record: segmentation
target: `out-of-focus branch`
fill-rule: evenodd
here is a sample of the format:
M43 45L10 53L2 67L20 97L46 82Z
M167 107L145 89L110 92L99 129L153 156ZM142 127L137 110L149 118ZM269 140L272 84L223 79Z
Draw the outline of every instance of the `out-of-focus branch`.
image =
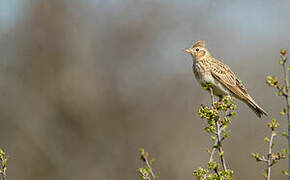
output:
M283 93L284 98L285 96L286 104L286 111L288 126L288 149L290 150L290 117L290 110L289 93L289 83L288 70L287 63L286 50L281 50L280 52L280 56L283 63L283 69L284 79L285 89L282 89ZM290 172L290 153L288 156L288 172ZM290 176L287 178L290 180Z
M150 166L154 163L155 159L153 158L150 160L148 160L149 154L147 151L146 153L144 149L140 149L141 156L140 157L141 160L147 164L143 167L138 169L139 175L141 179L145 180L149 180L154 179L152 180L157 180L159 176L157 173L157 175L154 173L152 167Z
M276 154L272 152L273 140L273 138L276 134L274 130L280 125L273 118L272 123L268 123L268 126L271 128L272 132L270 139L266 137L265 141L269 143L269 152L266 160L263 155L263 157L259 157L258 153L254 154L253 152L252 156L257 159L255 160L258 161L263 161L267 163L267 174L265 175L267 179L270 179L271 171L271 166L272 166L278 162L279 160L288 158L288 172L283 170L282 173L285 175L289 176L288 179L290 180L290 177L288 173L290 172L290 155L288 152L290 148L290 116L289 87L289 81L288 72L290 68L287 64L287 56L286 58L287 51L285 50L281 50L280 53L280 58L279 63L282 67L283 75L283 82L281 83L276 76L270 76L272 75L267 76L267 84L277 90L277 95L280 96L284 97L286 102L286 107L281 110L280 113L281 115L285 115L287 116L287 120L288 126L287 124L288 133L282 133L282 136L286 137L288 140L288 149L284 149L283 152L277 152Z
M2 175L2 179L5 180L7 180L7 162L8 158L5 152L1 149L0 150L0 161L1 167L0 174Z
M271 163L272 165L271 159L272 161L272 152L273 140L275 133L274 135L274 131L272 131L271 137L269 142L269 146L267 158L267 180L270 180L271 176L271 165L272 167Z
M252 155L256 160L258 162L265 162L266 164L266 171L265 175L264 175L267 180L270 180L271 178L271 167L280 161L280 160L285 159L288 157L288 152L285 148L283 151L284 152L279 152L273 153L273 149L274 143L273 144L274 138L277 135L275 130L279 127L279 122L278 124L274 118L272 121L273 122L268 123L268 126L271 130L271 134L270 139L267 137L264 138L264 141L268 143L268 152L266 156L261 156L257 153L252 153ZM286 174L286 172L283 173Z
M156 175L154 173L150 164L147 157L146 159L145 157L145 160L146 164L149 169L151 175L154 180L156 179Z

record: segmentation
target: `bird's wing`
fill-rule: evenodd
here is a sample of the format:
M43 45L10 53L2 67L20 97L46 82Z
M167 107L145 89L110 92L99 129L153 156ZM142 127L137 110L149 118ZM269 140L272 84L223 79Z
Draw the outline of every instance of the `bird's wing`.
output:
M249 95L244 87L241 82L230 69L228 66L219 61L215 59L212 59L210 64L211 68L210 67L212 76L215 78L220 82L234 94L240 98L243 99L248 99L249 97Z

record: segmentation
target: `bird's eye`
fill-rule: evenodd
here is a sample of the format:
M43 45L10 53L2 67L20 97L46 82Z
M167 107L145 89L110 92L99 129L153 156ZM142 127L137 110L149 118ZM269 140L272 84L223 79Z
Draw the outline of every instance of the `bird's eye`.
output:
M200 50L197 48L196 51L197 52Z

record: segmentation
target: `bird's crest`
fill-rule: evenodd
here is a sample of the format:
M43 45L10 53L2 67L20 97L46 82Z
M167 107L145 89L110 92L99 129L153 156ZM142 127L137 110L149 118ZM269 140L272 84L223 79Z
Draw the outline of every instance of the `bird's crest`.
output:
M205 41L196 41L198 42L194 44L193 47L193 48L197 47L201 47L205 48L206 46Z

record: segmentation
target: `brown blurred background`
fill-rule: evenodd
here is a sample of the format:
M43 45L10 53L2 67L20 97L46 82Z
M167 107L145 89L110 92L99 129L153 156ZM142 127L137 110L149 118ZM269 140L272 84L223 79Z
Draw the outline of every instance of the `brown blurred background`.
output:
M265 76L271 72L278 74L281 72L277 63L280 48L290 49L289 39L290 19L290 2L285 0L268 1L262 0L254 1L170 0L9 0L0 0L0 7L0 146L9 153L9 179L36 180L61 179L80 180L137 180L136 169L142 165L138 158L138 149L143 147L157 159L154 169L160 172L162 180L192 179L193 169L201 165L205 165L208 160L208 155L204 150L210 146L209 136L203 130L204 124L196 113L200 104L209 102L209 95L201 89L193 77L191 57L183 52L184 48L189 47L195 40L205 40L213 56L221 59L230 66L243 81L255 100L274 117L280 118L281 101L265 83ZM253 152L264 152L266 147L263 138L270 133L266 127L266 118L258 120L245 104L238 103L239 114L233 122L231 138L225 142L225 155L230 167L235 170L235 179L263 179L263 166L255 162L249 155ZM273 179L286 179L280 172L288 167L286 161L273 168ZM286 148L286 141L280 137L277 149ZM285 128L286 122L281 120L281 132Z

